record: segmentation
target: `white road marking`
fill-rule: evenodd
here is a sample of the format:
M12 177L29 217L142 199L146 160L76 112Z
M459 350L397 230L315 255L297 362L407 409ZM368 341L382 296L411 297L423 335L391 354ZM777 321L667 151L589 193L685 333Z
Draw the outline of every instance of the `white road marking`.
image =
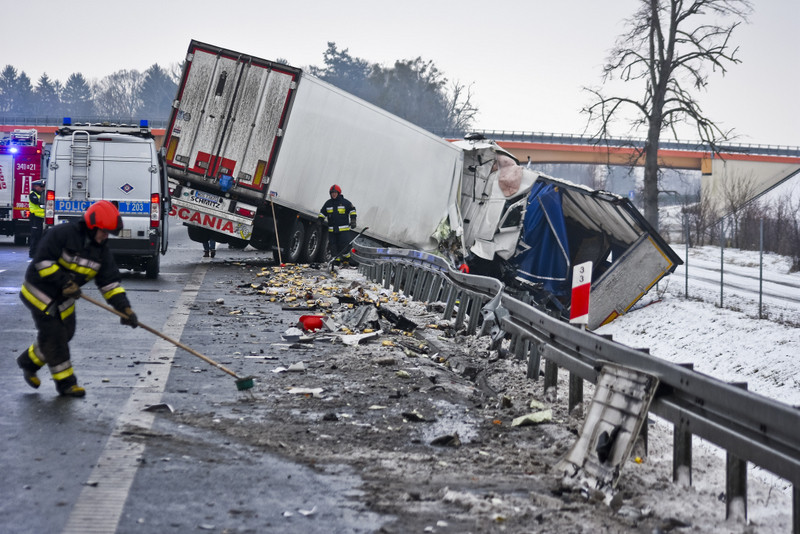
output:
M71 513L63 534L115 533L116 529L146 445L131 440L129 435L149 431L154 419L155 413L143 411L145 407L160 403L177 347L159 337L151 349L149 360L166 365L152 365L151 374L144 375L144 381L134 388L116 423L115 427ZM167 320L162 332L174 339L179 339L189 316L185 311L194 301L208 269L208 264L198 264L187 283L184 287L173 312Z

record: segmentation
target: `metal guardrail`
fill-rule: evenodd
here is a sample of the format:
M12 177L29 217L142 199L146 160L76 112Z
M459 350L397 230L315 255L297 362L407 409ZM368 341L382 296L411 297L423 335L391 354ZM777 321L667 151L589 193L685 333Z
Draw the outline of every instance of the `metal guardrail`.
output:
M691 436L696 435L717 445L728 452L728 478L746 476L745 462L751 462L794 484L794 533L800 533L800 410L748 391L739 384L730 384L692 370L691 365L676 365L651 356L646 351L634 349L614 342L609 338L579 329L537 307L507 294L502 283L496 279L465 274L453 269L440 257L412 250L356 246L354 254L362 274L375 281L418 300L446 302L443 317L454 320L457 328L464 327L469 334L491 335L493 349L505 338L510 338L510 349L516 357L528 360L528 378L538 379L542 359L554 367L545 371L545 386L554 385L555 366L568 370L575 377L595 383L603 365L608 362L653 375L659 379L659 388L649 410L674 425L673 478L677 481L688 472L691 482ZM729 485L728 492L742 492L746 498L746 477L744 483ZM582 381L570 379L570 388L582 388ZM573 397L581 398L570 391L570 409Z

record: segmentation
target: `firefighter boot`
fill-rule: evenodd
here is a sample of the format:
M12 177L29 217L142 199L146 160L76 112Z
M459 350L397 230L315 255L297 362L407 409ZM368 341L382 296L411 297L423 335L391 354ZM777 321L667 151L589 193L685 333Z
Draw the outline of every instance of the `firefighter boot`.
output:
M56 389L61 396L65 396L77 398L84 397L86 393L85 389L77 385L77 379L73 374L60 380L56 380Z
M36 372L45 364L36 356L33 345L22 352L16 361L18 365L23 371L23 377L26 383L33 388L38 388L42 381L36 376Z

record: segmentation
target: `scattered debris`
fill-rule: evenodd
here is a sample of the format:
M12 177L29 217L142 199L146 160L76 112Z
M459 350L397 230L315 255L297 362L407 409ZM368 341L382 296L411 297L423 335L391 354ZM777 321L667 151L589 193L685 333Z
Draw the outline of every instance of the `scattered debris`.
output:
M317 398L321 397L322 391L323 393L323 388L305 388L293 387L288 389L288 393L292 394L303 395Z
M511 425L512 427L534 425L552 421L552 410L550 409L544 410L524 415L513 419Z
M429 443L434 446L453 447L461 447L461 442L458 433L451 434L445 435L435 438Z
M158 403L160 404L149 405L144 408L143 411L154 412L166 412L171 413L175 412L174 411L170 404L164 403Z

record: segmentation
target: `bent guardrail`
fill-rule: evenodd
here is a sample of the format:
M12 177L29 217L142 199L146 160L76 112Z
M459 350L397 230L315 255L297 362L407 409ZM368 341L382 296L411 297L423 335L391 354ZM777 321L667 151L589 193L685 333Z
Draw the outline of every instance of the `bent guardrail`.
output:
M418 300L446 302L443 316L471 334L492 335L492 348L497 348L503 339L510 338L509 350L518 358L527 359L529 379L539 379L541 361L545 360L545 387L555 387L557 367L570 371L570 409L582 399L582 379L595 383L605 361L656 376L660 384L650 408L650 412L674 424L673 481L691 483L691 436L696 435L717 445L728 452L728 479L726 504L729 508L734 497L746 498L746 462L751 462L794 484L794 533L800 533L798 514L800 506L800 410L746 390L742 384L730 384L693 370L691 364L678 365L653 357L646 352L619 344L610 339L575 327L537 307L506 294L502 282L491 278L464 274L454 269L440 257L416 251L358 246L353 251L362 273L370 279Z

